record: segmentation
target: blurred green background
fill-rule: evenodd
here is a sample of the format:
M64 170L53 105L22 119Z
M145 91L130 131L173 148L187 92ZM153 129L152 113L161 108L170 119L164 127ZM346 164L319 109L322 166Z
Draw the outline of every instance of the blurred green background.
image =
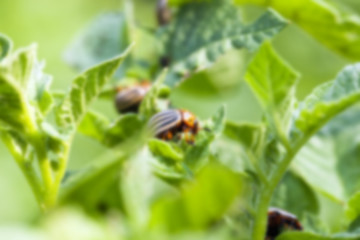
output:
M40 59L45 59L47 64L45 71L54 76L53 89L66 89L76 72L69 68L63 60L63 52L74 37L82 28L87 26L95 16L108 10L119 10L123 3L119 0L66 0L60 1L38 0L0 0L0 31L12 39L16 48L26 46L34 42L38 43ZM256 121L260 117L258 107L253 96L247 87L242 81L242 74L251 55L242 51L236 51L227 54L220 59L212 69L194 77L194 79L183 84L173 92L171 97L175 106L187 108L203 118L207 117L217 109L224 102L227 106L229 119L241 121L248 120ZM275 38L274 43L277 50L301 75L298 90L299 99L303 98L310 90L320 83L332 79L339 70L347 64L347 60L325 48L296 26L291 25ZM0 225L7 225L34 221L40 212L25 180L4 146L0 142ZM81 136L77 136L70 158L70 168L77 168L100 155L103 150L98 144ZM138 23L148 26L155 25L154 8L155 1L147 0L139 0L135 2L136 16ZM355 11L360 11L360 2L356 0L342 1ZM243 17L251 20L260 10L247 8ZM151 44L141 47L154 48ZM112 106L106 103L111 112Z

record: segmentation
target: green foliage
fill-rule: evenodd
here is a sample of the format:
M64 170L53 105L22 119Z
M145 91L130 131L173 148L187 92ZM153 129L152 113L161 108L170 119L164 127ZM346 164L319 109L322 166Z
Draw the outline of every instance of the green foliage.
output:
M257 97L267 116L268 120L275 130L286 136L288 132L287 129L290 123L294 107L295 95L295 84L298 77L296 73L286 64L281 60L271 48L271 44L265 43L260 49L255 57L249 65L245 78Z
M148 144L149 148L156 159L153 163L155 172L159 176L168 181L177 183L182 180L192 178L196 172L200 170L209 160L209 151L210 145L213 141L222 131L222 127L224 123L225 115L225 108L221 107L214 115L211 119L203 123L207 130L200 130L200 133L196 136L194 144L190 146L185 142L179 145L158 140L150 140Z
M256 152L262 148L263 147L262 145L264 141L265 130L263 125L257 125L246 123L240 124L232 122L227 122L225 126L224 134L228 137L236 141L246 148L248 150L250 150Z
M12 43L6 36L0 36L0 136L28 181L40 206L44 211L71 204L79 205L85 211L101 220L101 224L91 222L104 239L103 226L116 225L116 231L109 230L113 239L240 239L263 240L267 231L267 213L270 206L278 207L295 214L304 227L304 232L285 232L275 239L301 239L336 240L359 239L359 203L360 179L358 121L360 114L358 103L360 99L360 63L355 63L344 68L333 81L320 85L301 102L295 99L298 75L272 48L268 39L274 38L289 22L272 9L268 10L252 24L245 24L237 8L232 1L201 0L195 1L171 0L173 17L170 23L153 31L134 22L131 1L125 1L126 8L123 13L104 14L79 36L65 55L69 63L83 72L73 80L67 92L53 92L50 87L52 78L43 72L44 63L37 61L35 45L11 52ZM178 105L170 102L174 87L192 74L213 66L222 54L237 49L249 49L247 57L258 50L248 63L243 79L259 102L263 117L261 121L239 123L228 120L224 105L207 120L197 118L200 127L193 142L188 141L185 130L179 129L179 137L166 141L149 136L147 121L155 114ZM298 0L285 4L281 1L237 0L237 4L252 3L272 7L302 27L326 45L351 58L358 59L359 20L328 1ZM112 116L101 109L92 110L92 105L101 95L111 102L118 88L111 83L115 74L117 81L141 81L143 76L153 81L150 89L143 98L138 112ZM105 152L98 160L86 159L87 163L75 170L67 168L70 150L77 132L96 141L91 144L99 144ZM123 64L134 32L157 40L162 48L145 60L134 54ZM170 60L169 69L161 69L158 63L162 56ZM213 72L203 72L194 78L202 84ZM238 107L242 108L248 103L239 102ZM45 231L41 231L45 237L51 236Z
M359 85L359 81L360 65L356 64L347 67L338 75L334 81L322 85L318 87L300 104L296 114L295 127L301 131L305 135L311 135L315 133L329 120L338 114L357 103L360 98Z
M299 105L297 111L293 111L294 104L289 104L295 101L294 93L295 75L282 62L266 44L259 51L250 64L245 78L257 96L265 111L264 114L269 124L267 132L267 144L263 148L263 153L254 161L255 151L246 153L251 161L252 168L260 181L261 193L257 196L259 203L254 206L257 212L254 220L253 239L261 239L265 230L265 224L260 218L264 217L275 189L293 159L314 134L332 118L354 105L359 100L357 94L358 78L357 65L350 66L343 70L334 81L323 85L318 88L303 101ZM318 150L323 151L322 155L315 152L307 153L306 146L299 156L299 164L294 168L308 183L311 187L337 199L345 200L344 189L341 180L336 178L336 160L329 161L337 157L327 156L330 152L328 147L319 146ZM230 125L227 131L227 135L234 139L240 139L241 144L248 134L243 136L235 135L237 129ZM311 211L311 207L305 205L303 209L292 209L296 212L304 212L308 207L307 211ZM264 169L270 168L270 175L264 173ZM290 123L292 124L291 133L287 135ZM310 141L309 145L310 149L314 147L314 142ZM276 112L276 106L280 106L281 113ZM246 148L251 141L251 137L249 142L243 144ZM296 191L302 191L299 184ZM329 178L329 168L333 174ZM279 187L280 197L283 190ZM312 190L307 187L308 195ZM273 119L281 119L284 123ZM272 69L277 74L271 74ZM314 201L314 195L309 202ZM331 177L333 183L329 185ZM282 82L276 82L279 78ZM287 117L293 112L293 116ZM276 84L276 88L271 86ZM292 181L288 180L288 185ZM327 168L324 168L326 162ZM271 68L263 66L271 66Z
M312 188L300 177L291 172L288 172L280 183L275 192L272 201L271 205L282 209L286 209L297 216L300 220L303 223L309 213L314 214L318 214L320 209L320 204L314 189ZM298 204L294 204L295 201ZM298 200L301 199L301 201Z
M163 85L163 83L166 77L167 71L168 70L164 70L158 77L154 83L153 84L151 88L144 98L140 106L139 112L148 120L151 116L160 111L160 109L157 103L157 101L160 96L165 98L170 94L167 94L165 89Z
M289 3L279 0L268 1L264 0L236 0L236 4L254 4L274 8L285 17L293 21L309 33L326 46L338 52L343 55L352 59L359 60L360 58L360 50L359 46L360 40L360 18L356 15L349 11L336 5L334 1L330 0L296 0Z
M175 232L185 229L201 229L219 220L224 213L229 209L236 196L241 191L241 177L238 175L223 167L214 165L208 165L199 175L196 181L189 183L181 189L180 196L165 196L156 203L152 210L152 218L150 222L152 228L165 228L166 231Z
M65 172L70 142L78 124L87 111L87 104L96 99L101 87L106 83L122 61L123 56L115 58L89 70L75 79L69 94L62 97L61 102L52 112L54 106L53 96L49 89L51 82L51 77L42 72L43 64L38 62L36 55L36 47L34 45L21 49L3 59L0 65L0 97L4 102L0 108L1 137L16 160L30 184L39 203L44 210L55 204L61 181ZM56 116L58 126L50 124L50 112ZM36 172L36 158L41 175Z
M232 49L244 49L255 50L263 41L272 37L282 30L286 26L287 22L276 13L270 10L252 24L246 26L241 19L238 10L228 1L212 1L198 1L183 5L178 11L174 20L165 29L161 29L160 37L164 42L163 56L170 59L171 64L166 83L172 86L176 85L181 79L185 78L194 71L198 71L209 67L224 53Z
M61 104L56 107L56 116L57 124L61 127L64 132L73 132L82 119L86 113L88 106L100 95L101 90L110 79L123 60L123 56L114 58L103 63L95 67L90 69L79 76L74 80L70 90L68 94L64 98ZM129 51L127 50L125 54Z
M348 217L350 220L354 220L358 217L360 216L360 211L359 204L360 198L360 194L359 192L355 194L354 195L350 200L349 200L347 209L346 213Z
M128 22L124 13L118 12L113 12L100 15L84 30L80 33L69 47L65 54L66 61L73 67L80 71L84 71L91 67L118 55L125 51L128 46L131 42L128 26ZM125 72L125 65L123 65L117 72L117 76L124 76Z
M1 34L0 35L0 61L7 56L9 52L10 52L12 47L12 43L5 35Z
M305 233L297 232L293 232L289 233L286 233L282 235L278 238L276 239L283 240L298 240L302 239L317 240L355 240L359 239L360 236L356 234L352 234L346 233L342 234L338 234L335 236L323 236L312 233L308 233L304 232Z

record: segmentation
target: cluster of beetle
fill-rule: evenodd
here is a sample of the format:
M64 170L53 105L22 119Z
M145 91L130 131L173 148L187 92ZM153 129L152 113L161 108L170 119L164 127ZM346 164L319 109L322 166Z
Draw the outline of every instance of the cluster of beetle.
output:
M165 140L171 140L180 135L181 134L185 134L185 140L189 143L194 143L194 136L199 132L199 123L195 115L186 110L178 109L168 109L160 112L154 115L149 121L148 125L156 137ZM151 82L145 81L136 85L118 89L115 99L115 105L119 113L137 112L141 102L151 87ZM265 240L274 240L282 232L288 230L302 230L302 226L295 216L283 210L275 208L270 208L268 212L268 218L267 235Z
M168 109L160 112L154 115L149 121L148 125L156 137L166 141L171 140L183 134L185 135L185 141L189 143L194 143L194 138L199 130L199 123L195 115L186 110L180 109ZM151 87L151 82L145 81L136 85L118 89L115 99L115 104L119 113L137 112L141 102ZM268 212L268 219L267 230L265 240L275 240L278 235L287 230L295 230L300 231L303 229L296 216L281 209L275 208L270 208ZM171 11L167 4L167 0L158 0L157 9L157 17L159 25L162 26L168 24L171 19ZM168 65L168 60L165 64L161 65Z
M152 133L158 138L165 140L171 140L181 135L185 135L185 141L189 143L193 143L195 135L199 132L199 123L195 115L190 112L186 110L178 109L168 109L160 112L154 115L149 121L148 126ZM146 81L134 86L123 88L118 89L115 99L115 104L117 109L119 113L137 112L141 102L150 88L151 84Z

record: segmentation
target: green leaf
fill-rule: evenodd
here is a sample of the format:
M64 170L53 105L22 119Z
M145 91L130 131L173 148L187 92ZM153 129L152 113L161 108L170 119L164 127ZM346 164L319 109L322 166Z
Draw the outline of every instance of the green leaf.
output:
M97 160L91 163L79 170L75 171L68 171L63 179L60 194L60 201L64 203L69 201L80 202L92 210L97 205L105 194L109 186L111 186L117 178L121 165L128 155L124 152L121 153L112 151L108 151Z
M0 33L0 61L6 57L11 51L12 47L12 43L10 39L6 36Z
M108 147L115 147L129 139L139 136L143 128L144 123L137 114L128 114L122 115L117 118L112 122L111 122L104 116L99 113L96 113L92 111L88 111L78 127L78 131L82 134L95 140Z
M295 114L295 123L292 130L294 138L299 136L299 134L305 137L309 137L315 133L332 118L357 103L360 99L360 64L348 65L344 70L342 70L335 80L324 84L318 87L300 104L298 109Z
M360 131L360 126L343 125L343 130L337 135L332 137L334 140L334 149L337 159L337 172L341 178L344 189L345 194L347 199L351 197L353 193L360 190L360 179L358 179L360 172L360 167L359 163L360 155L360 144L359 140L358 135L353 133Z
M290 3L280 0L274 0L270 1L264 0L236 0L236 4L245 4L249 3L273 8L283 15L285 17L296 23L306 31L315 37L319 41L328 47L349 58L356 59L360 59L360 18L354 14L335 5L332 1L324 0L294 0Z
M348 218L352 221L359 217L360 215L360 204L359 206L360 200L360 192L358 192L354 194L348 202L347 205L346 214Z
M318 214L320 209L320 204L318 200L314 190L300 177L296 176L293 172L288 172L283 179L277 188L273 196L272 201L272 206L281 208L286 210L297 216L300 221L306 216L306 213ZM301 199L301 201L298 200Z
M205 164L208 159L210 145L216 137L217 137L222 133L224 125L226 112L225 110L225 106L222 106L205 125L208 130L200 132L198 137L196 138L194 146L189 147L185 152L184 161L192 170L196 172L198 170Z
M52 77L49 75L43 73L43 69L45 66L45 62L40 62L36 61L33 68L32 72L31 77L28 84L28 94L30 99L36 106L39 110L38 112L41 118L44 118L52 108L54 102L52 94L50 92L50 86L52 82Z
M223 132L225 121L226 113L226 109L224 105L223 104L211 118L209 122L205 125L210 128L213 135L218 136Z
M159 111L159 107L157 103L157 99L159 98L160 94L164 94L163 89L163 83L165 79L167 72L167 70L163 70L156 80L152 85L150 89L142 101L139 110L140 114L142 114L147 119L148 119Z
M358 138L356 132L360 131L360 126L357 120L359 112L358 106L350 108L346 111L333 119L314 137L304 146L296 157L292 167L305 181L315 189L340 203L347 200L352 196L354 192L359 191L360 187L360 182L357 177L360 173L359 160L360 147Z
M245 152L243 148L239 147L238 143L228 138L222 137L216 139L211 146L210 153L211 151L211 160L219 163L231 169L235 172L239 173L243 173L250 168L249 166L249 162L247 161L248 157Z
M356 128L360 126L360 123L357 121L360 117L360 105L358 104L357 104L334 118L325 126L321 129L319 133L323 136L329 136L334 137L340 135L345 131L350 133L349 130L353 128Z
M92 111L88 111L82 120L78 128L78 131L82 134L86 136L94 139L100 142L104 142L104 137L106 130L109 126L110 125L110 121L104 116L99 113L94 112Z
M227 121L225 126L224 135L230 138L231 139L236 141L246 148L252 151L257 152L262 149L264 141L265 133L265 129L263 125L258 124L258 125L247 123L241 123L241 124L233 122Z
M20 162L24 159L26 158L30 163L33 158L33 156L34 152L30 145L24 137L23 135L18 132L13 130L1 131L1 127L0 129L0 136L4 143L10 151L16 161Z
M195 2L205 2L209 0L169 0L168 3L171 6L179 6L190 3Z
M182 161L183 157L183 156L182 152L178 151L176 151L174 147L169 143L161 140L155 139L150 139L148 145L150 150L154 155L155 156L159 156L176 162L178 161Z
M237 195L241 190L241 176L234 173L228 169L221 166L213 165L209 165L201 172L194 182L190 182L181 192L180 196L174 196L173 194L160 198L153 207L151 216L150 225L153 229L159 227L170 232L175 232L188 229L202 229L219 220L223 217L225 213L230 207Z
M19 50L15 53L2 61L0 64L0 96L2 103L0 107L0 122L5 126L24 132L34 131L35 125L35 110L27 101L26 91L27 85L31 76L31 72L36 60L36 50L35 46L31 46L31 47Z
M169 58L171 62L170 70L166 80L167 85L173 86L193 72L207 68L213 64L222 54L232 49L238 49L245 48L251 50L256 49L263 41L272 37L282 30L286 26L287 22L280 16L276 13L270 10L252 24L248 25L244 25L235 6L228 1L222 1L212 0L203 2L193 2L182 6L178 11L173 21L162 30L160 36L164 42L164 51L165 57Z
M342 185L343 185L346 199L350 198L355 192L360 190L360 181L357 177L360 173L359 157L360 155L360 144L358 136L356 133L360 130L360 124L358 120L360 116L360 110L359 105L356 105L348 109L343 113L333 119L323 128L322 128L318 134L321 138L332 139L333 144L328 147L332 149L331 153L333 153L337 160L336 173L340 176Z
M311 139L302 149L296 157L296 158L292 165L292 169L300 176L311 186L318 191L332 198L338 202L346 201L346 196L341 177L338 172L337 169L339 162L336 157L335 146L332 139L321 138L316 136Z
M151 158L151 153L144 148L137 151L137 153L132 155L131 159L125 164L123 169L122 169L120 189L123 197L124 207L125 212L128 216L129 222L132 228L139 232L147 226L149 221L152 202L157 198L163 194L168 193L174 194L174 189L164 182L157 178L152 173L152 169L149 161Z
M358 234L345 233L329 236L322 236L314 233L304 232L286 232L288 233L281 234L278 238L277 236L277 240L302 240L306 239L307 240L356 240L360 239L360 235Z
M129 139L133 139L136 137L140 138L138 139L139 143L142 136L138 136L140 135L143 129L144 125L144 121L141 120L138 115L134 114L127 114L121 116L115 120L112 124L108 126L104 133L104 137L103 142L106 146L113 147L114 147L125 141Z
M295 86L298 76L295 71L276 54L269 43L265 43L260 49L250 64L245 75L245 79L252 89L264 110L269 122L278 133L280 132L286 136L287 135L294 106L295 98Z
M83 71L108 59L113 58L125 51L127 47L131 42L128 30L128 24L124 13L118 12L106 13L99 16L84 30L80 33L66 51L65 55L65 59L68 63L79 71ZM121 67L117 72L118 77L124 75L125 68Z
M193 177L193 174L197 173L206 163L208 161L210 152L210 145L217 136L221 134L225 118L225 109L223 105L213 116L213 117L204 123L204 128L207 130L200 130L195 139L194 144L190 145L186 142L182 142L179 145L171 144L158 140L150 141L149 144L150 149L156 158L153 164L155 173L160 177L171 182L177 183L178 181ZM183 163L180 166L179 162Z
M88 70L74 79L71 88L69 92L61 104L56 109L56 116L57 124L66 132L74 132L76 128L88 110L89 105L97 98L105 84L109 81L128 53L130 48L129 48L121 55L116 57Z

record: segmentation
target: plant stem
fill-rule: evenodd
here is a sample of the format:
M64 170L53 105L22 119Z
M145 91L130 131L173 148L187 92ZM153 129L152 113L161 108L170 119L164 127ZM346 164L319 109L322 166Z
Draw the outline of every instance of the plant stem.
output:
M51 189L51 188L53 184L53 179L50 162L47 156L47 153L44 146L45 142L43 139L42 135L40 133L36 132L36 133L32 135L32 142L35 149L36 155L37 155L41 173L44 183L45 189Z
M257 173L258 174L261 181L264 185L268 185L269 182L266 175L265 175L263 171L259 165L259 164L256 158L252 152L251 151L247 151L247 154L249 158Z
M56 199L58 196L59 191L61 183L61 182L65 174L68 160L70 148L71 143L68 143L64 145L63 155L60 159L59 157L59 165L57 171L55 175L55 180L52 192L52 194Z
M49 158L48 158L43 135L36 129L29 134L30 140L35 150L39 165L41 175L43 183L43 187L41 195L41 202L40 206L43 211L46 211L55 205L56 201L56 197L54 197L52 193L53 183L54 183L52 170Z
M41 201L42 189L40 181L33 166L30 162L26 162L24 158L22 153L18 152L17 148L14 144L12 140L8 135L4 134L1 135L3 141L9 150L14 159L26 178L27 181L30 186L35 197L39 205L41 205Z
M264 186L260 194L259 199L259 203L257 213L255 216L255 220L253 228L252 237L253 240L264 240L266 231L267 219L266 215L269 207L272 196L278 184L281 180L289 166L292 160L296 155L301 148L308 140L311 137L309 136L302 139L296 144L294 148L288 150L287 154L284 157L275 171L270 178L268 186Z

